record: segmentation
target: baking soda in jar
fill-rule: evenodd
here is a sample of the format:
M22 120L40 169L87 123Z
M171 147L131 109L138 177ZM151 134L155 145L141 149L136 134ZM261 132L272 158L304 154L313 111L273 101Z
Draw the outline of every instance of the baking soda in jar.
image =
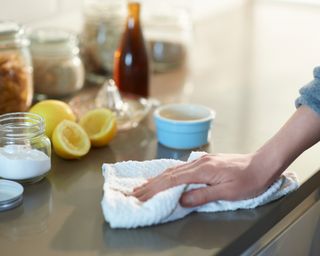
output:
M24 183L32 183L40 180L50 171L51 165L51 145L49 140L45 133L44 119L40 116L36 114L23 112L0 115L0 177L6 179L15 180Z
M26 180L41 177L49 171L51 167L50 157L43 152L23 145L9 145L0 148L0 176L6 179L17 180Z

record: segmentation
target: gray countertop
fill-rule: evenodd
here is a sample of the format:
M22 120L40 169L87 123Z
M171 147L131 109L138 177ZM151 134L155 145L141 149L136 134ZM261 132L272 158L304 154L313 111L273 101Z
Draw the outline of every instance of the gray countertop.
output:
M289 168L296 172L302 183L308 184L302 189L274 203L252 210L246 210L208 214L192 214L181 220L163 225L132 230L112 230L104 221L100 205L103 181L101 166L104 162L110 163L127 160L144 160L158 158L186 159L190 151L178 151L167 149L157 143L151 114L138 128L119 133L109 146L101 149L94 149L82 159L75 161L67 161L52 155L52 171L43 181L25 187L24 202L22 206L9 211L0 213L0 241L1 255L124 255L210 255L233 251L241 244L245 248L259 238L307 197L316 186L307 183L318 168L320 149L318 145L305 153ZM177 101L200 103L215 109L217 113L211 143L202 149L211 152L237 152L242 153L254 150L277 131L294 110L294 100L297 96L299 87L312 79L312 68L320 62L320 37L314 37L320 22L320 9L281 4L259 2L255 5L241 6L195 23L194 42L191 59L191 69L152 76L151 94L163 103Z

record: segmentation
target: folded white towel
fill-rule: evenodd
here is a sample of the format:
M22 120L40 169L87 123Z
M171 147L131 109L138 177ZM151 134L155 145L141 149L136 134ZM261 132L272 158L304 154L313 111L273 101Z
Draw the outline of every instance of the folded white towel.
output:
M148 179L158 175L168 168L174 166L184 163L183 161L168 159L158 159L144 162L133 161L121 162L113 164L104 164L102 168L105 179L104 187L104 195L101 203L105 220L110 223L111 228L133 228L163 223L179 219L194 211L199 212L212 212L254 208L277 199L297 189L299 185L296 176L292 173L285 173L271 186L263 194L251 199L236 201L219 201L211 202L199 207L191 208L184 208L179 204L179 200L183 192L197 188L204 185L195 184L185 185L180 185L166 190L157 194L146 202L140 202L137 198L125 195L133 191L134 188L143 184ZM199 157L206 153L200 152L192 152L188 160L190 161Z

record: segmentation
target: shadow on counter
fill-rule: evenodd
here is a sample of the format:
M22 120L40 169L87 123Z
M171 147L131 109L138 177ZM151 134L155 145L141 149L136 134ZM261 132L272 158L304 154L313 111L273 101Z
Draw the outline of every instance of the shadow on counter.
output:
M90 150L89 154L79 160L70 161L59 158L56 156L52 157L54 164L54 169L50 178L53 184L55 194L54 205L60 209L59 216L59 228L52 240L50 246L53 250L62 254L68 252L77 252L82 251L89 252L94 251L102 245L101 233L97 232L101 229L101 221L103 218L100 203L102 197L103 185L104 179L102 175L102 164L106 162L113 163L117 161L117 157L112 146L108 146L103 148L94 148Z
M156 159L172 159L186 161L192 151L201 151L208 152L208 153L212 152L213 145L212 144L208 144L203 146L199 148L187 150L182 150L169 148L159 143L157 143L157 146Z
M102 229L105 247L108 252L127 252L134 251L140 253L145 253L159 251L165 251L173 248L182 246L199 248L207 250L210 249L217 250L223 246L227 245L231 241L237 237L238 233L233 231L236 229L245 230L254 222L257 217L255 209L250 211L244 210L235 212L205 213L194 213L180 220L165 224L142 228L130 229L112 229L108 223L104 223ZM234 237L229 237L233 234Z
M20 239L24 239L36 234L38 235L46 232L48 224L48 219L51 213L52 209L52 205L51 184L47 178L44 179L36 183L24 186L23 203L19 207L0 213L0 229L5 232L1 232L5 236L12 241L19 241Z

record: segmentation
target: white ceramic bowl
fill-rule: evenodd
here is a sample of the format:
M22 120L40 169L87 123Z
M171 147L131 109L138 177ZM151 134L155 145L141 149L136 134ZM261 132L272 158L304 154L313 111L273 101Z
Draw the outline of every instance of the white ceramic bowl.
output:
M189 149L201 147L209 142L211 130L215 116L215 111L207 107L201 105L180 103L182 104L172 104L164 105L156 109L154 113L154 119L156 126L158 142L165 146L177 149Z

